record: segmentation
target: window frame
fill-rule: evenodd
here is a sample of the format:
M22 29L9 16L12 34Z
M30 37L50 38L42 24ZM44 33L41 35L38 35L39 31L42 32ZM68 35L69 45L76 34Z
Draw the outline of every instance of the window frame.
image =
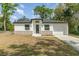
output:
M25 25L25 30L30 30L30 25L25 24L27 25Z
M44 25L44 30L50 30L50 26L48 25Z

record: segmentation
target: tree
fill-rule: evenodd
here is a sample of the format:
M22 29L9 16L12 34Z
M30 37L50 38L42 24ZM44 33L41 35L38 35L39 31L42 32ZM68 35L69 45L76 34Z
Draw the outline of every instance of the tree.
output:
M79 4L75 4L74 3L70 4L65 4L66 7L64 11L64 16L65 20L69 23L69 29L70 27L69 32L73 32L77 31L78 21L79 23L78 19L79 20L78 18L74 16L79 10Z
M34 9L34 13L35 15L39 15L40 17L40 18L44 19L48 18L52 18L48 16L52 16L51 15L53 11L53 10L48 8L44 5L41 6L36 6Z
M0 15L0 31L3 30L3 24L2 15Z
M78 23L79 22L78 19L73 15L76 14L79 10L79 6L78 8L79 4L64 4L62 5L61 3L61 6L59 6L56 8L54 14L55 12L55 17L53 17L57 20L63 20L68 22L69 29L69 33L70 32L76 31L75 30L76 25L79 25L75 23Z
M17 4L9 3L3 3L1 4L2 10L3 11L1 11L3 15L3 21L4 31L6 31L7 27L5 26L9 23L6 23L10 20L10 16L14 14L15 10L16 10Z
M54 20L63 20L64 16L63 18L64 6L61 4L60 4L55 8L54 13Z

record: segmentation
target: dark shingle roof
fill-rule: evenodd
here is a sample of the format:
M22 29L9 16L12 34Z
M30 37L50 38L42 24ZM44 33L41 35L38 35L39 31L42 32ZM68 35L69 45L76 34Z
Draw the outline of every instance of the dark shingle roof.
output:
M43 19L43 23L65 23L67 21L63 21L55 20Z
M13 23L30 23L31 21L31 20L27 18L22 18L24 19L19 19Z
M23 18L25 19L20 19L14 22L15 23L30 23L34 20L42 20L43 23L66 23L66 21L64 21L52 20L47 19L35 18L31 19L31 20L27 18Z

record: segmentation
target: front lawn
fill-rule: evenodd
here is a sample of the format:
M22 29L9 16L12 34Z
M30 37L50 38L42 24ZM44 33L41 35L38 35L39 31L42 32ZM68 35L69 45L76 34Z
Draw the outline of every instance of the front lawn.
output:
M37 56L66 56L79 55L79 52L76 51L70 46L56 38L52 36L48 36L44 37L46 36L40 37L35 37L23 35L8 34L0 34L0 49L1 47L0 51L0 55L5 55L20 56L34 56L32 55Z

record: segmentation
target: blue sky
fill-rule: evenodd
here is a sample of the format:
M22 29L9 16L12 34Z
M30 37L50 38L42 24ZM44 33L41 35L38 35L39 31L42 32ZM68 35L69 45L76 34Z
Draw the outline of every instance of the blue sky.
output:
M25 16L30 19L32 18L36 18L37 16L34 15L33 9L37 6L45 5L46 7L51 8L55 8L57 4L53 3L24 3L22 4L23 3L19 4L19 6L17 8L16 13L15 11L14 15L12 15L10 20L13 22L14 21L22 17L23 16ZM0 9L0 11L1 11L1 10Z

